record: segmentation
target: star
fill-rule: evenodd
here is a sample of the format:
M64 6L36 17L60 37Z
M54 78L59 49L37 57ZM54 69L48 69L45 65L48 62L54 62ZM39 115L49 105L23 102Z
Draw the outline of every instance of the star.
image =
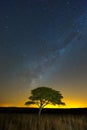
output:
M8 31L8 28L10 27L6 26L4 27L5 31Z
M8 15L7 14L6 19L8 19Z
M78 33L81 31L78 29L75 31Z
M6 29L8 29L8 26L5 26Z
M59 50L59 53L61 57L65 52L65 48L63 48Z
M65 3L68 5L70 5L70 2L68 1Z
M24 52L23 57L27 57L27 54L25 53Z

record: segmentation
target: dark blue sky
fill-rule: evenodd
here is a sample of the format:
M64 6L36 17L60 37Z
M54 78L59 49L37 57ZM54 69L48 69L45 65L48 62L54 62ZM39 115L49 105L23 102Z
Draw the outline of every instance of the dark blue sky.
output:
M21 101L23 106L23 101L28 94L29 90L36 87L40 85L42 86L45 85L56 89L62 91L66 100L70 99L74 101L81 106L85 106L82 104L87 104L86 100L87 98L86 94L87 88L87 83L86 79L87 75L87 35L86 37L87 29L87 1L85 0L27 0L1 0L0 3L0 93L1 105L6 104L18 105ZM75 95L71 94L75 91ZM81 104L78 103L81 99ZM78 96L77 94L78 91Z

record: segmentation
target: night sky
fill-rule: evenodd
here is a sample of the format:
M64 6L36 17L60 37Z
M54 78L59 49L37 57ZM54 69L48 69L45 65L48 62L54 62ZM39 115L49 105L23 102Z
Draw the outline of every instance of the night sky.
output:
M51 87L57 90L60 90L64 98L66 105L65 107L87 107L87 0L20 0L0 0L0 106L24 106L25 100L26 102L30 94L30 90L40 86L46 86Z

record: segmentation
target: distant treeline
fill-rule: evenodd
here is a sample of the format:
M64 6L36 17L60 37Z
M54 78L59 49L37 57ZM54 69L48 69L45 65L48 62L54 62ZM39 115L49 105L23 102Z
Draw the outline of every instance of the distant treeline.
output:
M61 108L56 109L52 109L46 108L42 110L42 114L48 113L46 114L87 114L87 108L68 108L64 109L66 108L61 109ZM37 108L23 108L19 107L21 108L17 107L0 107L0 113L30 113L28 114L32 113L30 114L36 113L34 114L38 113L39 109Z

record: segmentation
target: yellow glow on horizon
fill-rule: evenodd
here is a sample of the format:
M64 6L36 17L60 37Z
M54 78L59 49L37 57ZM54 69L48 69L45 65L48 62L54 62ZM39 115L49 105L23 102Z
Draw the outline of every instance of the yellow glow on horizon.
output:
M51 104L48 105L44 108L83 108L87 107L87 106L83 105L85 106L76 105L78 104L67 105L63 106L57 105L53 106L55 105L49 105ZM35 108L39 108L35 105L26 106L24 105L15 105L3 104L4 105L0 105L0 107L22 107Z
M64 100L64 103L65 101L66 105L53 105L49 104L44 108L82 108L87 107L87 103L85 101L83 104L83 102L72 100L74 101L70 100L66 99L68 100ZM5 104L0 104L1 107L26 107L33 108L31 107L35 108L39 108L35 105L32 105L28 106L24 105L25 101L24 102L20 102L20 105L18 102L15 104L7 104L9 103Z
M0 107L9 107L14 105L8 104L0 104Z

